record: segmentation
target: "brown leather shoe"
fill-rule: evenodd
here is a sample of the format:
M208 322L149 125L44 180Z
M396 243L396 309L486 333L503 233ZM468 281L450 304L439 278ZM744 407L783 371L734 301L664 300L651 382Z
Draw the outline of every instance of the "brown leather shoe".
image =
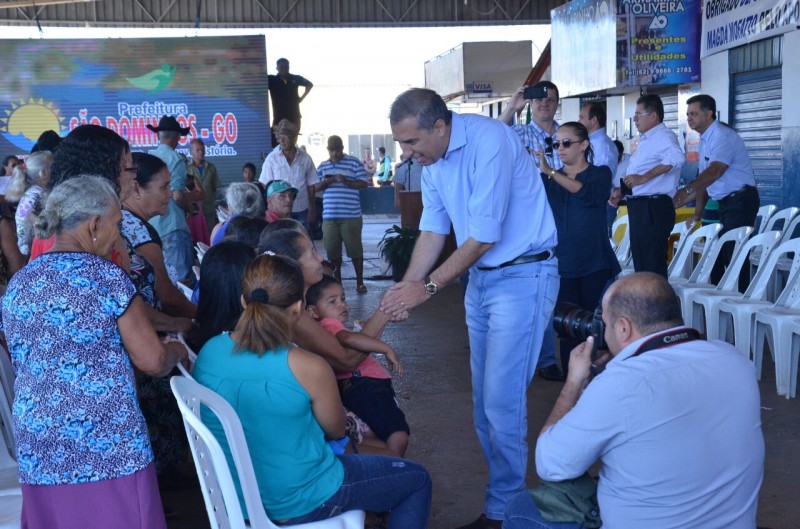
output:
M502 520L496 520L487 518L485 514L481 514L478 519L471 523L463 526L456 529L502 529L503 524Z

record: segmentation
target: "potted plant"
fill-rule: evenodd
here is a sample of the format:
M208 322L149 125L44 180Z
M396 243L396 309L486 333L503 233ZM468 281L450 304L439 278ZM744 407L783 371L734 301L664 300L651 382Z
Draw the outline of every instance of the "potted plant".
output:
M407 227L402 227L395 225L386 230L384 235L378 246L381 255L392 267L392 277L394 281L401 281L409 265L414 246L418 236L417 230Z

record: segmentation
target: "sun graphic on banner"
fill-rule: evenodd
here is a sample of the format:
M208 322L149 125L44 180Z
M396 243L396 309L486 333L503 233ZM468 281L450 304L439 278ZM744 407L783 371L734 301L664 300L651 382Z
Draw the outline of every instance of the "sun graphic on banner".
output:
M47 103L42 99L35 100L32 96L27 101L23 99L18 103L11 103L11 109L4 109L5 117L0 118L0 133L15 145L21 148L30 149L36 141L41 133L47 130L52 130L60 133L64 119L60 114L58 109L54 107L52 103Z

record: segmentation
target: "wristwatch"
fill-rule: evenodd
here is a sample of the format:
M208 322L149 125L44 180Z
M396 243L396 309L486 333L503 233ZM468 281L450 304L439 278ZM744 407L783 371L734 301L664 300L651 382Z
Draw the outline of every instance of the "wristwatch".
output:
M430 276L426 276L423 281L425 289L427 294L432 296L438 293L438 286L431 280Z
M556 170L555 169L551 169L548 174L548 178L550 179L554 178L555 174L556 174Z
M688 196L692 194L693 194L694 190L689 186L685 186L684 189Z

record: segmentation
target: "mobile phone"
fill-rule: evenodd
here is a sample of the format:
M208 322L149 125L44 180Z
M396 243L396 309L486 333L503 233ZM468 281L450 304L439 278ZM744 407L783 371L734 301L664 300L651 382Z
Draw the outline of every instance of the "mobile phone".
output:
M523 94L524 99L528 100L533 99L544 99L548 97L548 92L547 87L543 86L535 86L531 87L525 87Z

